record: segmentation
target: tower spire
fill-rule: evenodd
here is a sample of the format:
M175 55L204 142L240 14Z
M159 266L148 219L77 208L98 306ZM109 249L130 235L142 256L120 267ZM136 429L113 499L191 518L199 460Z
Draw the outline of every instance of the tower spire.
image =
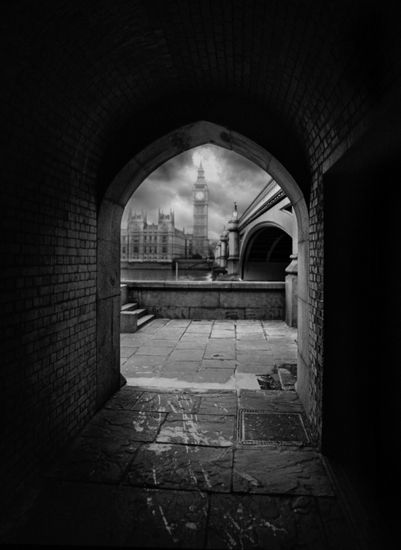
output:
M203 179L204 179L204 171L202 161L201 159L198 169L198 180Z

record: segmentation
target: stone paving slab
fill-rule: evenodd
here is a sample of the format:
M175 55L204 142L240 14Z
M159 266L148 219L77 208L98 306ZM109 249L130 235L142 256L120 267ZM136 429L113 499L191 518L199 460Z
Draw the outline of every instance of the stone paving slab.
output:
M270 364L274 363L274 355L269 351L260 350L246 351L242 351L238 350L237 353L237 361L240 363L250 363L257 364L255 363L264 364Z
M127 483L137 486L191 490L195 489L218 492L229 492L231 488L231 480L233 453L232 448L218 447L204 447L170 444L154 443L142 446L131 463L126 476Z
M213 347L221 349L223 349L227 347L231 349L231 348L235 347L236 340L235 340L234 336L230 337L218 338L215 339L209 338L207 344L209 347Z
M187 329L183 327L169 327L165 326L157 330L157 338L160 339L172 339L181 337L186 331ZM149 323L148 327L152 325L150 324Z
M186 361L184 362L193 361L202 361L204 352L203 349L191 349L189 350L181 349L179 350L174 350L168 358L169 362L179 362Z
M295 450L297 449L286 450L264 447L262 448L243 448L235 450L234 461L233 484L234 491L241 492L272 494L297 494L319 496L334 496L330 481L318 453L310 449Z
M148 366L153 367L157 366L161 366L163 361L160 356L152 355L139 355L135 354L129 358L125 364L125 368L131 368Z
M131 410L135 410L135 405L137 401L143 394L143 390L136 390L132 387L128 386L124 386L109 399L104 406L105 409L116 409Z
M127 365L128 361L123 364L121 368L121 372L127 379L130 378L154 377L157 378L160 373L162 365L159 363L153 366L151 365L136 366L131 364Z
M150 347L163 347L174 348L177 344L177 340L176 338L170 339L165 339L153 338L141 343L141 347L145 347L143 346Z
M129 442L122 438L115 438L99 439L91 437L80 437L67 454L63 461L49 473L49 477L55 477L59 479L101 483L119 483L122 479L126 471L129 464L142 443L136 442Z
M261 351L268 351L270 354L271 352L270 344L266 340L262 339L258 339L250 341L240 339L236 343L236 347L238 352Z
M296 412L303 413L304 411L302 404L298 396L295 392L290 392L274 390L260 390L256 391L252 390L240 390L239 399L239 407L246 409L263 410L269 412L280 412L287 413Z
M209 369L200 370L193 379L193 382L204 384L219 384L224 385L234 380L234 372L232 369L208 368Z
M244 360L238 361L237 372L238 373L261 374L271 374L275 372L276 368L273 362L262 362L260 363L246 362Z
M201 349L204 351L206 348L206 342L199 342L197 338L196 340L195 338L193 339L183 339L179 340L175 347L176 350L188 350L186 349L193 350Z
M212 494L208 527L207 548L212 549L232 549L237 548L243 550L253 548L271 550L324 550L326 546L326 538L314 499L305 497L292 498L280 497L236 495Z
M170 387L174 389L174 381L179 380L183 383L187 383L189 387L193 383L197 381L199 373L197 371L193 372L188 370L184 372L180 371L171 370L167 370L163 372L158 378L161 382L161 386L163 387L164 382L170 380L171 382Z
M101 445L110 440L118 441L121 446L128 445L133 442L137 441L150 442L154 440L159 430L160 426L166 418L166 414L155 412L129 411L125 410L102 409L89 423L80 434L80 438L84 437L97 441Z
M124 486L118 487L96 484L60 482L50 484L39 499L34 510L27 517L24 525L9 536L9 543L42 546L118 547L123 546L138 548L202 548L204 544L208 499L206 494L199 492L154 490Z
M180 345L181 344L186 343L192 344L196 343L196 344L205 346L209 341L209 338L207 334L185 333L179 340Z
M237 333L236 340L240 342L241 341L245 341L250 342L254 341L263 342L268 342L265 337L263 333L251 333L245 332L243 333Z
M217 369L221 368L224 369L229 369L233 370L237 367L237 363L235 360L231 359L204 359L201 363L201 369L206 369L210 368Z
M136 489L129 487L123 487L119 490L116 510L118 515L117 525L119 534L117 541L117 546L126 546L140 548L203 548L205 536L208 500L207 495L201 492L143 489Z
M226 330L212 330L210 338L213 339L226 339L232 337L234 337L235 334L233 330L232 331Z
M211 326L203 325L198 325L196 326L190 325L185 332L185 336L198 334L201 335L205 336L209 336L210 332L211 332L212 328Z
M164 326L167 328L186 328L191 322L191 320L187 319L170 319Z
M152 340L152 335L142 334L142 330L140 334L134 333L124 333L120 335L120 345L126 347L138 347L143 344L148 342Z
M151 380L155 382L159 379L160 373L160 369L153 367L144 367L138 368L133 371L128 370L124 370L124 365L121 372L126 379L128 384L132 386L140 386L139 381L145 378ZM153 387L156 385L152 383Z
M237 334L249 333L249 334L253 333L256 334L265 334L265 332L262 326L254 325L250 325L244 326L238 325L236 329L237 330Z
M197 412L201 402L201 397L190 393L171 393L149 392L143 392L141 396L136 401L132 409L145 412L149 411L160 412L171 412L175 413L180 412Z
M164 382L169 379L173 381L178 380L182 383L187 383L189 388L193 384L199 384L213 387L217 390L219 385L225 385L229 383L234 384L234 371L230 369L211 369L198 370L198 363L194 363L194 369L179 369L173 363L170 368L164 367L157 378L160 382L161 386L163 386ZM172 382L173 386L174 387L174 382Z
M184 375L189 373L196 374L200 370L201 366L201 361L182 361L178 362L174 361L166 361L162 367L161 376L167 375L171 375L172 373L176 373L178 377L182 374Z
M212 348L208 347L205 351L204 354L203 359L216 360L221 359L219 360L231 361L235 360L236 356L235 348L231 350L227 349L220 349Z
M213 393L209 393L205 395L201 395L200 400L199 406L197 411L199 414L236 415L237 411L237 397L235 392L225 393L219 392Z
M156 443L178 443L196 445L217 446L228 447L233 445L234 437L235 417L231 416L200 414L169 414L166 420L162 426L159 434L156 439Z
M121 346L120 351L120 357L123 358L128 358L136 352L139 348L140 347L129 347Z
M158 356L161 360L165 361L171 353L173 349L168 347L152 346L149 345L140 347L135 354L136 359L141 356Z

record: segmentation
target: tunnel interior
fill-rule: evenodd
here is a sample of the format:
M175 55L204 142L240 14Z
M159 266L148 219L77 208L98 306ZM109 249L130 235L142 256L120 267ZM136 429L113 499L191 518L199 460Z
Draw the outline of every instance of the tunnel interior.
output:
M399 458L392 444L400 430L398 389L399 280L394 246L399 232L396 213L400 149L401 36L397 2L257 1L187 2L90 0L84 3L47 0L37 3L22 0L5 4L1 26L3 82L2 91L2 262L2 358L1 373L3 414L2 493L7 496L61 452L119 387L119 240L120 215L133 188L167 158L194 145L194 138L178 129L209 120L219 127L198 138L197 144L208 141L244 152L268 172L274 156L278 180L283 166L299 186L291 200L295 209L303 199L307 232L299 237L299 267L305 274L305 286L298 298L305 306L303 324L309 328L298 336L305 376L298 388L308 403L308 414L329 460L337 459L362 505L377 498L385 533L390 519L396 527L394 499L385 497L383 487L393 488L399 476ZM381 235L377 263L372 267L368 239ZM351 151L359 156L346 169L337 164ZM168 135L156 154L150 145ZM371 233L370 226L378 220L379 231ZM130 188L121 173L129 174ZM365 185L374 198L364 195ZM363 462L367 454L377 459ZM328 173L337 165L339 173Z

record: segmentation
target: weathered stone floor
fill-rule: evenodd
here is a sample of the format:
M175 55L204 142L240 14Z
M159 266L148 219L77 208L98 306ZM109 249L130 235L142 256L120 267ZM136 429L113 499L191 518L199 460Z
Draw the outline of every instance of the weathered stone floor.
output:
M291 371L296 364L296 329L289 328L283 321L229 320L203 321L156 319L138 332L121 336L121 370L129 385L153 387L204 389L260 389L258 377L265 377L278 387L292 389L294 380Z
M44 489L22 519L0 542L7 543L185 548L344 550L357 547L321 458L313 445L301 404L294 391L256 389L250 381L260 374L274 373L274 366L295 361L294 332L277 322L193 322L156 320L145 330L133 335L123 335L123 372L130 382L113 396L80 434L63 460L46 475ZM157 377L160 373L164 379L157 388ZM219 376L227 370L229 382ZM237 377L241 370L251 378ZM159 358L153 362L141 358Z

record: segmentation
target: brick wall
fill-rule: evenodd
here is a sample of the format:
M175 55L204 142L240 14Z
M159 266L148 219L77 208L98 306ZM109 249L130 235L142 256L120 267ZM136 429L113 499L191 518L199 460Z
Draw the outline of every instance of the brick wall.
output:
M19 125L12 126L10 141L3 144L2 183L3 202L1 252L3 267L0 272L2 290L1 319L2 360L1 377L4 428L2 458L6 482L22 477L64 444L78 430L93 411L94 388L93 381L96 357L95 339L96 243L96 210L94 183L79 176L65 161L68 156L68 135L60 135L56 147L46 146L39 136L49 125L56 135L57 120L48 114L45 121L32 121L34 107L29 92L25 89L25 96L20 92ZM27 90L36 83L27 77ZM24 114L28 129L23 128Z
M49 458L81 427L94 410L94 374L96 359L95 337L96 245L96 210L93 186L81 180L74 181L73 174L55 162L43 162L40 166L20 156L10 154L4 167L3 180L9 191L2 221L2 248L3 268L0 272L2 290L1 319L2 360L1 377L4 431L2 435L2 459L6 482L11 482L38 466L40 462Z

